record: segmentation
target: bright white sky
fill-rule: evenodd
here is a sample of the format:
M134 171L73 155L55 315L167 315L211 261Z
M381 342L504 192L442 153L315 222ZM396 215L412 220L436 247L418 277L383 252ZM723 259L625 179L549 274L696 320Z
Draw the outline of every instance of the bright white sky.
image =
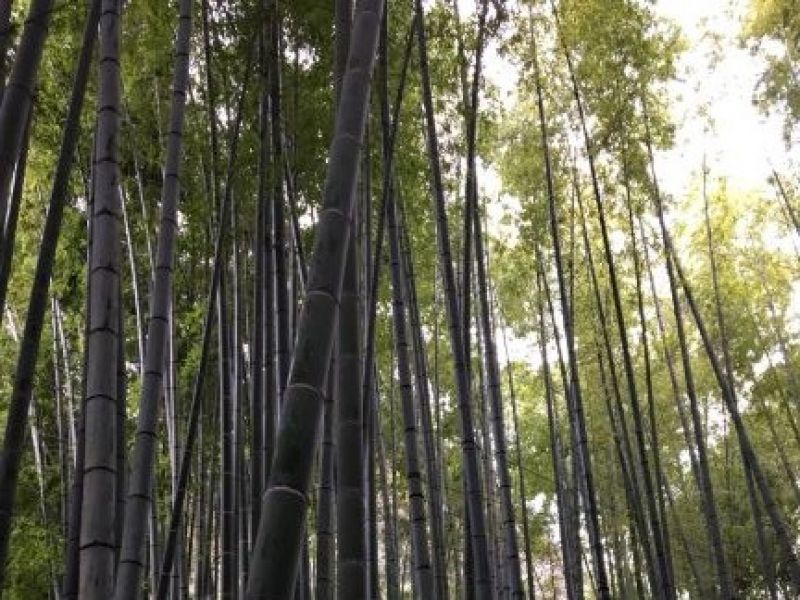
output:
M779 172L795 170L800 161L800 150L787 151L782 135L782 114L764 115L751 102L758 79L764 68L764 61L741 46L738 38L750 0L656 0L656 13L677 24L689 45L678 64L677 77L669 89L673 121L676 127L675 148L657 154L657 174L663 191L680 199L696 188L705 153L711 179L726 178L730 191L759 189L771 194L766 180L774 166ZM490 45L485 56L485 74L500 90L501 96L511 105L515 99L517 72L515 67L496 53ZM538 356L533 339L508 339L511 357L532 360L535 366ZM481 169L480 180L484 193L496 199L502 185L492 169ZM501 228L498 222L505 207L490 204L489 229ZM458 0L462 16L474 12L474 0ZM498 339L501 360L506 360L502 345Z
M677 78L670 86L672 117L677 127L675 148L668 152L660 152L657 158L659 180L664 191L680 197L689 190L692 178L698 176L704 152L713 178L726 177L732 189L748 189L764 187L772 165L781 171L800 163L800 151L787 152L782 136L782 114L764 115L752 104L753 93L765 62L741 46L738 39L750 0L656 0L655 12L678 25L689 45L678 64ZM485 75L501 89L501 95L513 102L517 76L516 67L497 55L493 47L487 51ZM458 0L463 15L474 11L474 0ZM486 187L493 188L491 174ZM707 116L701 116L701 108Z
M678 79L671 87L673 119L678 126L675 149L660 154L658 161L659 178L665 190L679 197L686 192L692 176L699 174L703 153L707 154L712 177L726 177L733 189L750 189L766 186L766 179L773 165L780 171L789 167L791 158L796 165L800 157L797 150L788 155L782 137L782 115L776 114L766 117L752 104L753 91L764 68L763 60L753 56L739 44L738 36L747 12L748 0L657 0L656 11L679 25L690 46L679 63ZM708 119L699 116L699 107L707 111ZM711 131L703 133L710 121Z
M679 198L686 195L698 179L704 153L707 157L711 180L725 177L731 190L749 190L760 188L768 193L766 180L773 166L780 172L795 170L800 162L800 150L787 151L782 135L782 115L778 113L766 117L753 105L752 98L760 75L764 70L764 61L741 46L738 36L747 13L748 0L656 0L655 12L678 25L689 45L678 63L677 79L669 85L670 105L676 130L675 147L669 151L656 153L659 182L663 191ZM487 78L500 89L500 97L511 105L516 99L517 68L498 54L492 44L486 51L484 72ZM502 186L495 173L488 171L481 174L482 189L490 197L496 197ZM475 9L474 0L458 0L462 15L470 15Z

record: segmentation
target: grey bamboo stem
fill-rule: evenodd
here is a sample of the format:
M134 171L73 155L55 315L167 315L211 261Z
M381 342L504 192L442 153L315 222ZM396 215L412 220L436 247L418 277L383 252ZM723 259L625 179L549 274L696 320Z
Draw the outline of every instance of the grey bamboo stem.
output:
M282 411L272 470L262 503L262 514L251 558L246 597L250 600L290 598L293 592L303 543L310 477L319 439L318 433L335 329L336 312L342 288L359 159L368 110L369 86L376 58L380 22L384 6L382 0L361 0L355 12L349 56L342 86L342 99L338 108L321 212L304 305L300 317L292 367Z
M114 507L117 461L117 440L116 421L118 394L116 375L119 346L120 256L119 224L121 219L120 174L118 162L118 141L120 130L120 0L103 0L99 26L99 81L92 216L93 238L90 257L91 296L88 313L86 406L85 411L85 446L79 582L79 598L107 600L113 592L115 563L116 512Z

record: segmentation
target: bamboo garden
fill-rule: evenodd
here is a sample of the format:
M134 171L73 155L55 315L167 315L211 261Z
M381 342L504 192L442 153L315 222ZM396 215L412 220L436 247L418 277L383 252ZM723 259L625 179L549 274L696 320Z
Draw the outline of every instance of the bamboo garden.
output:
M778 599L800 597L800 137L800 8L794 0L715 0L695 6L669 0L297 0L0 0L0 424L0 596L7 599L438 600L584 599ZM747 119L757 119L773 137L756 139Z

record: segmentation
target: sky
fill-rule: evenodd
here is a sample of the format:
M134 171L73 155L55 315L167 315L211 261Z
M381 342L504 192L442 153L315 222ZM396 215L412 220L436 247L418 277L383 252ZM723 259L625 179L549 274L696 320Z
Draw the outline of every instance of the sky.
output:
M704 155L710 172L709 184L713 187L716 179L725 178L731 192L759 190L767 194L774 194L766 180L774 166L779 172L796 171L800 161L800 151L787 151L783 136L783 114L764 115L753 103L753 94L765 65L762 57L752 55L740 42L739 37L750 0L656 0L654 7L656 14L676 24L687 42L687 47L677 64L677 77L669 84L670 108L676 131L674 148L656 153L656 169L662 191L679 199L697 189ZM485 55L485 76L500 89L500 96L511 106L514 101L518 74L515 66L497 54L495 47L489 47ZM533 339L514 339L508 339L510 356L538 364L538 353ZM496 198L503 187L496 173L490 169L482 168L479 177L484 194ZM489 231L503 229L499 222L511 199L504 198L504 205L489 206ZM470 14L474 9L474 0L458 0L462 15ZM697 217L689 213L677 217L685 221ZM499 340L500 359L505 361L505 353ZM800 293L796 306L800 315ZM786 240L776 240L776 244L785 245ZM512 232L503 231L504 238Z
M750 0L657 0L654 7L656 14L676 24L687 42L688 48L677 63L677 77L669 86L671 116L677 127L674 148L656 154L657 173L662 191L679 198L696 189L704 154L710 171L710 182L725 177L731 190L749 191L759 189L772 194L766 180L774 166L779 172L795 171L800 163L800 150L787 151L782 135L783 116L779 113L764 115L753 103L753 94L765 65L763 58L754 55L740 44L739 37ZM485 54L485 75L500 91L500 96L510 106L515 102L518 73L515 65L498 55L492 45ZM483 192L495 198L502 185L495 173L486 170L481 177ZM464 16L474 11L474 0L459 0L460 10Z
M764 61L740 46L738 36L747 13L748 0L657 0L655 7L657 13L678 24L690 47L679 62L678 78L670 87L674 123L678 124L675 149L659 153L657 165L664 189L673 195L683 195L691 185L691 178L699 173L703 155L707 154L711 177L726 177L732 189L766 188L765 181L773 166L781 172L799 161L798 151L788 154L782 136L782 114L764 116L752 102L753 92L764 69ZM706 108L713 130L706 132L707 121L697 112L700 107Z
M774 165L780 171L796 167L800 161L800 151L787 152L782 135L783 116L777 113L769 116L762 114L752 101L759 77L764 70L764 59L753 55L739 43L739 37L750 0L657 0L654 7L656 14L678 25L689 47L678 62L677 78L669 87L673 121L677 126L674 150L657 152L657 168L662 190L679 197L691 189L692 179L698 176L704 153L713 177L726 177L732 189L748 190L766 187L766 179ZM513 64L497 55L493 47L486 54L486 75L501 91L501 96L513 102L518 73ZM475 10L473 0L458 0L463 15ZM708 117L700 116L701 106Z

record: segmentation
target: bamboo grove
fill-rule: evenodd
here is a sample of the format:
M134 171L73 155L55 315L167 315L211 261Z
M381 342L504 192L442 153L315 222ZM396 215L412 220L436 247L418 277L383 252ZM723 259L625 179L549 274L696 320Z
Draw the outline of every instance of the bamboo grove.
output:
M757 190L737 190L704 160L693 167L688 193L675 196L661 157L677 147L671 90L688 43L679 29L643 0L423 0L243 1L201 0L0 0L0 418L5 425L0 463L0 593L6 598L124 599L157 598L287 599L786 598L800 597L800 430L799 175L777 166ZM798 11L790 0L753 0L739 38L755 54L769 50L755 100L762 110L784 114L785 150L790 157L797 114ZM496 82L500 63L515 76L510 100Z

